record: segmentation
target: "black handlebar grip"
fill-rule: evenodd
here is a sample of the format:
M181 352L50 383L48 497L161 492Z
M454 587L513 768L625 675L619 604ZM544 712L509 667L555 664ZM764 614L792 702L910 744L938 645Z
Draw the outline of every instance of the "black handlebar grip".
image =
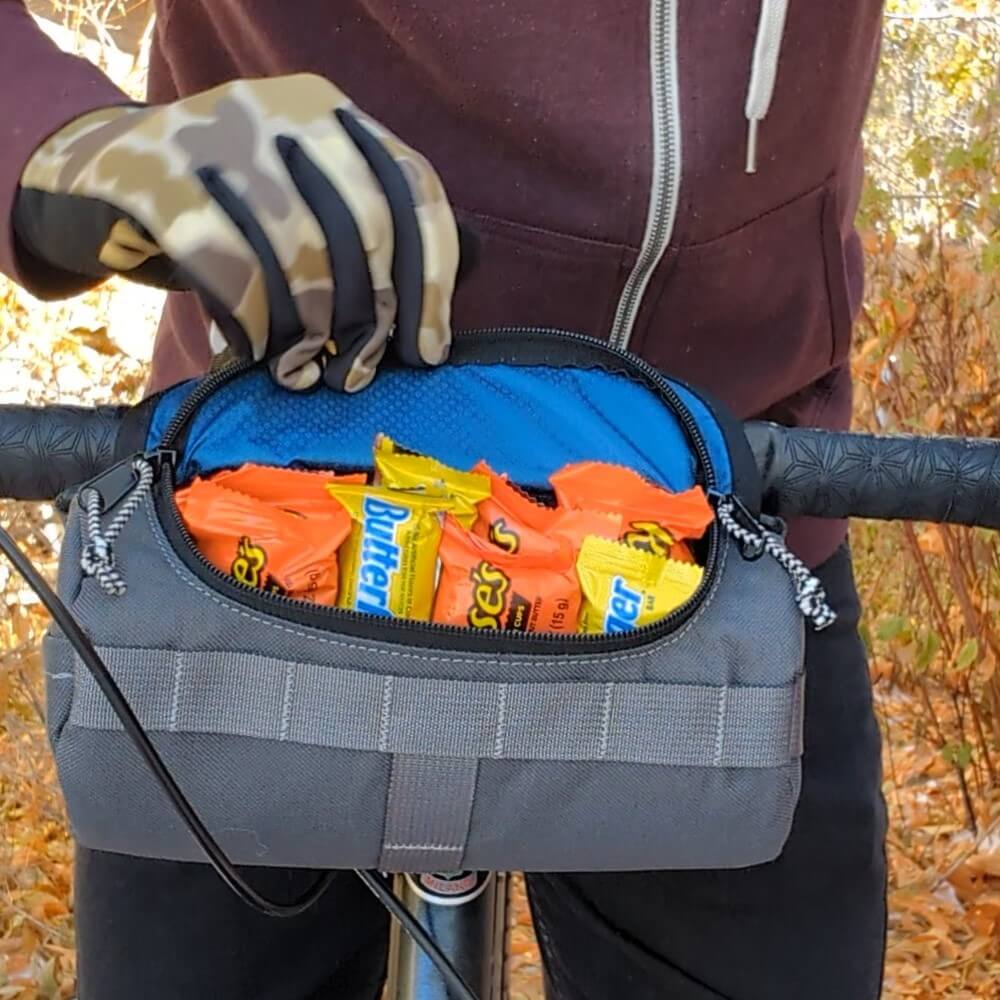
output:
M117 436L127 407L111 406L92 408L61 406L36 407L8 405L0 407L0 497L21 500L52 500L65 490L91 479L113 463Z
M804 515L825 518L861 517L883 520L916 520L1000 529L1000 440L904 436L881 437L875 435L786 428L763 422L745 424L746 433L763 479L764 511L785 517Z

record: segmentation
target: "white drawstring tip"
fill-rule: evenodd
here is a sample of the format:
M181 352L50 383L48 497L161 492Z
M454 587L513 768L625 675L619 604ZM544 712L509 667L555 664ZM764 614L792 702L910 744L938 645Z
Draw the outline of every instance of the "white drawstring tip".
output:
M757 138L759 119L751 117L748 121L748 128L746 148L746 163L745 172L749 174L756 174L757 150Z

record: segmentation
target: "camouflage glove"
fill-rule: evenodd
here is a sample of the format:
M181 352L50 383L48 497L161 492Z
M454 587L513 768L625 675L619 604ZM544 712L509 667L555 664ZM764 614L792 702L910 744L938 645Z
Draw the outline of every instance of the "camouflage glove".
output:
M14 230L24 250L51 271L52 287L77 290L115 273L166 287L188 287L199 293L219 330L212 330L213 351L229 346L241 357L268 358L277 381L300 390L323 378L333 388L355 391L369 384L394 329L394 348L405 364L434 365L446 359L450 345L450 306L460 254L456 224L439 176L424 158L356 108L335 86L319 76L298 75L280 78L236 81L167 105L113 107L86 114L47 139L24 168L14 211Z

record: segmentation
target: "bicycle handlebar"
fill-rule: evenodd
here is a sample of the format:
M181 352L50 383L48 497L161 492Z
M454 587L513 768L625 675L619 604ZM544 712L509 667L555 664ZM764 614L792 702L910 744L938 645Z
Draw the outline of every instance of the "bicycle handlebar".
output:
M744 428L763 480L763 510L787 517L803 515L825 518L861 517L882 520L929 521L1000 529L1000 440L949 437L885 436L806 429L789 429L766 423L747 423Z
M785 517L804 515L825 518L863 517L885 520L922 520L1000 529L1000 440L935 437L886 436L792 428L752 421L744 427L762 477L764 512ZM93 478L113 463L116 440L128 407L12 406L0 406L0 497L22 500L51 500L65 490Z
M113 463L115 444L128 406L81 407L67 406L38 406L0 405L0 497L21 500L52 500L65 490L91 479Z

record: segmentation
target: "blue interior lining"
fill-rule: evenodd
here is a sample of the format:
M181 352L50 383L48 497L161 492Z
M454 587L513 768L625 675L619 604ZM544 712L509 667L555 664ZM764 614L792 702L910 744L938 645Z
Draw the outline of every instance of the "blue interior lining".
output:
M483 459L524 486L544 487L550 474L568 462L598 460L625 465L675 491L688 488L695 483L696 461L680 423L656 394L628 378L601 370L541 366L447 365L429 372L395 368L381 373L369 389L352 396L321 388L300 395L279 388L260 368L238 378L211 395L194 416L179 471L179 481L250 461L273 466L370 467L374 435L382 431L407 447L464 469ZM707 444L720 490L731 489L731 471L724 437L706 405L681 386L676 386L698 423ZM153 414L147 446L158 444L171 417L195 383L185 383L165 393Z

